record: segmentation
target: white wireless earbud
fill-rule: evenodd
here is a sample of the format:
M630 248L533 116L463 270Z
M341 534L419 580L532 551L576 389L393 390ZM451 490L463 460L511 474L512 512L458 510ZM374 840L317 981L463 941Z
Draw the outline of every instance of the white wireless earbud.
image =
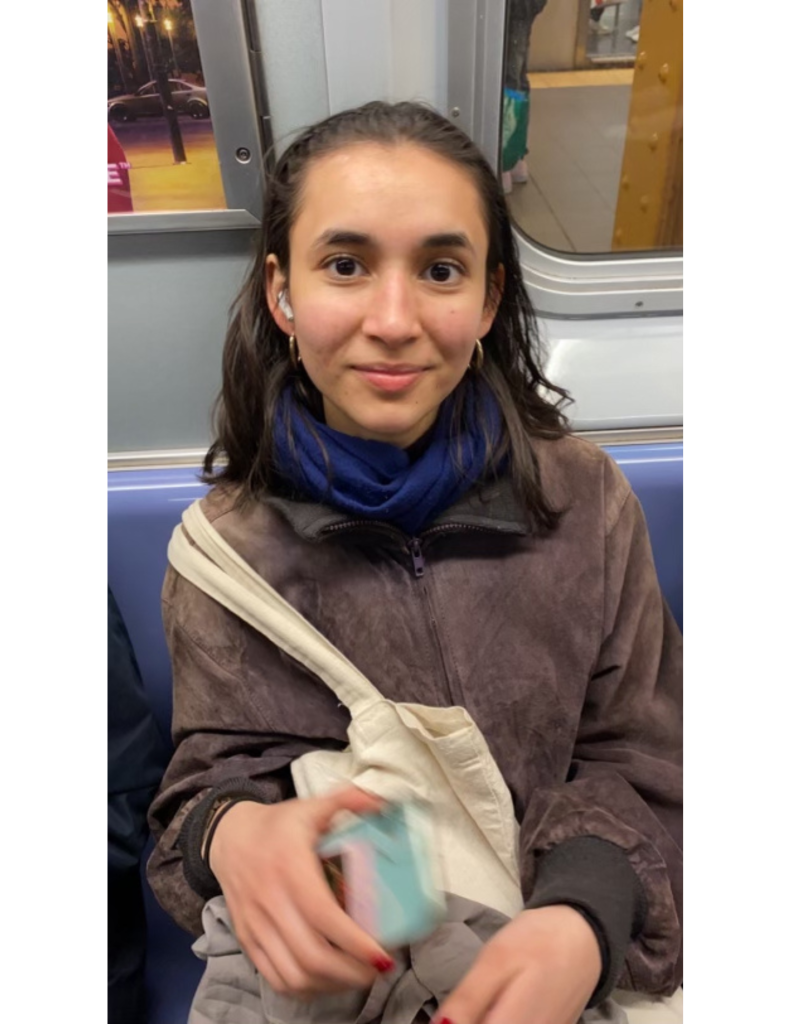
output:
M290 321L293 321L294 315L285 293L282 289L278 295L278 306Z

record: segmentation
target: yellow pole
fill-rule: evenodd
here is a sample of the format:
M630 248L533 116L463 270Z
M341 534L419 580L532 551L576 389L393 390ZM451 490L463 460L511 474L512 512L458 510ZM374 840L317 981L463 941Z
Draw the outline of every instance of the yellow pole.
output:
M612 245L614 251L634 251L681 246L683 238L683 101L683 0L644 0L622 166Z

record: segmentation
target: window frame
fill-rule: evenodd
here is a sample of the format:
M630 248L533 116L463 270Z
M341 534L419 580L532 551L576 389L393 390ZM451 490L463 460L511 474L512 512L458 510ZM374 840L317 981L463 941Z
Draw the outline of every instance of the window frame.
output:
M516 223L512 221L523 273L537 311L548 317L605 317L679 314L683 309L683 254L654 252L588 256L551 251L528 237ZM492 166L499 170L507 0L455 0L448 4L448 115L475 140Z
M212 125L228 209L117 214L108 214L108 234L136 234L154 232L223 230L233 228L251 229L259 226L262 214L266 154L271 152L271 130L259 36L252 1L218 5L214 0L192 0L192 10L204 77L211 107ZM242 160L237 157L239 150L247 150L249 158Z

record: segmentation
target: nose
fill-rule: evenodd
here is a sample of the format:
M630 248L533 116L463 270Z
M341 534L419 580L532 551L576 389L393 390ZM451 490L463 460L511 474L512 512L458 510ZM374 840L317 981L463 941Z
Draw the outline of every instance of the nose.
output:
M363 331L369 337L391 347L398 347L419 338L421 331L413 282L406 273L394 272L382 277L375 288L371 289L369 306L363 324Z

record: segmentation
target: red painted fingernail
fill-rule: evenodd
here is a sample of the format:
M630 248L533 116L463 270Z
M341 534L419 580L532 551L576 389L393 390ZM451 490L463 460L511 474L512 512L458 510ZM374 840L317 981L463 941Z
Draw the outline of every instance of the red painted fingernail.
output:
M453 1023L449 1018L445 1017L441 1018L443 1019L433 1022L431 1023L433 1024L453 1024Z
M373 965L379 972L384 973L388 972L393 969L395 965L395 961L388 957L380 957L378 956L373 958L372 963Z

